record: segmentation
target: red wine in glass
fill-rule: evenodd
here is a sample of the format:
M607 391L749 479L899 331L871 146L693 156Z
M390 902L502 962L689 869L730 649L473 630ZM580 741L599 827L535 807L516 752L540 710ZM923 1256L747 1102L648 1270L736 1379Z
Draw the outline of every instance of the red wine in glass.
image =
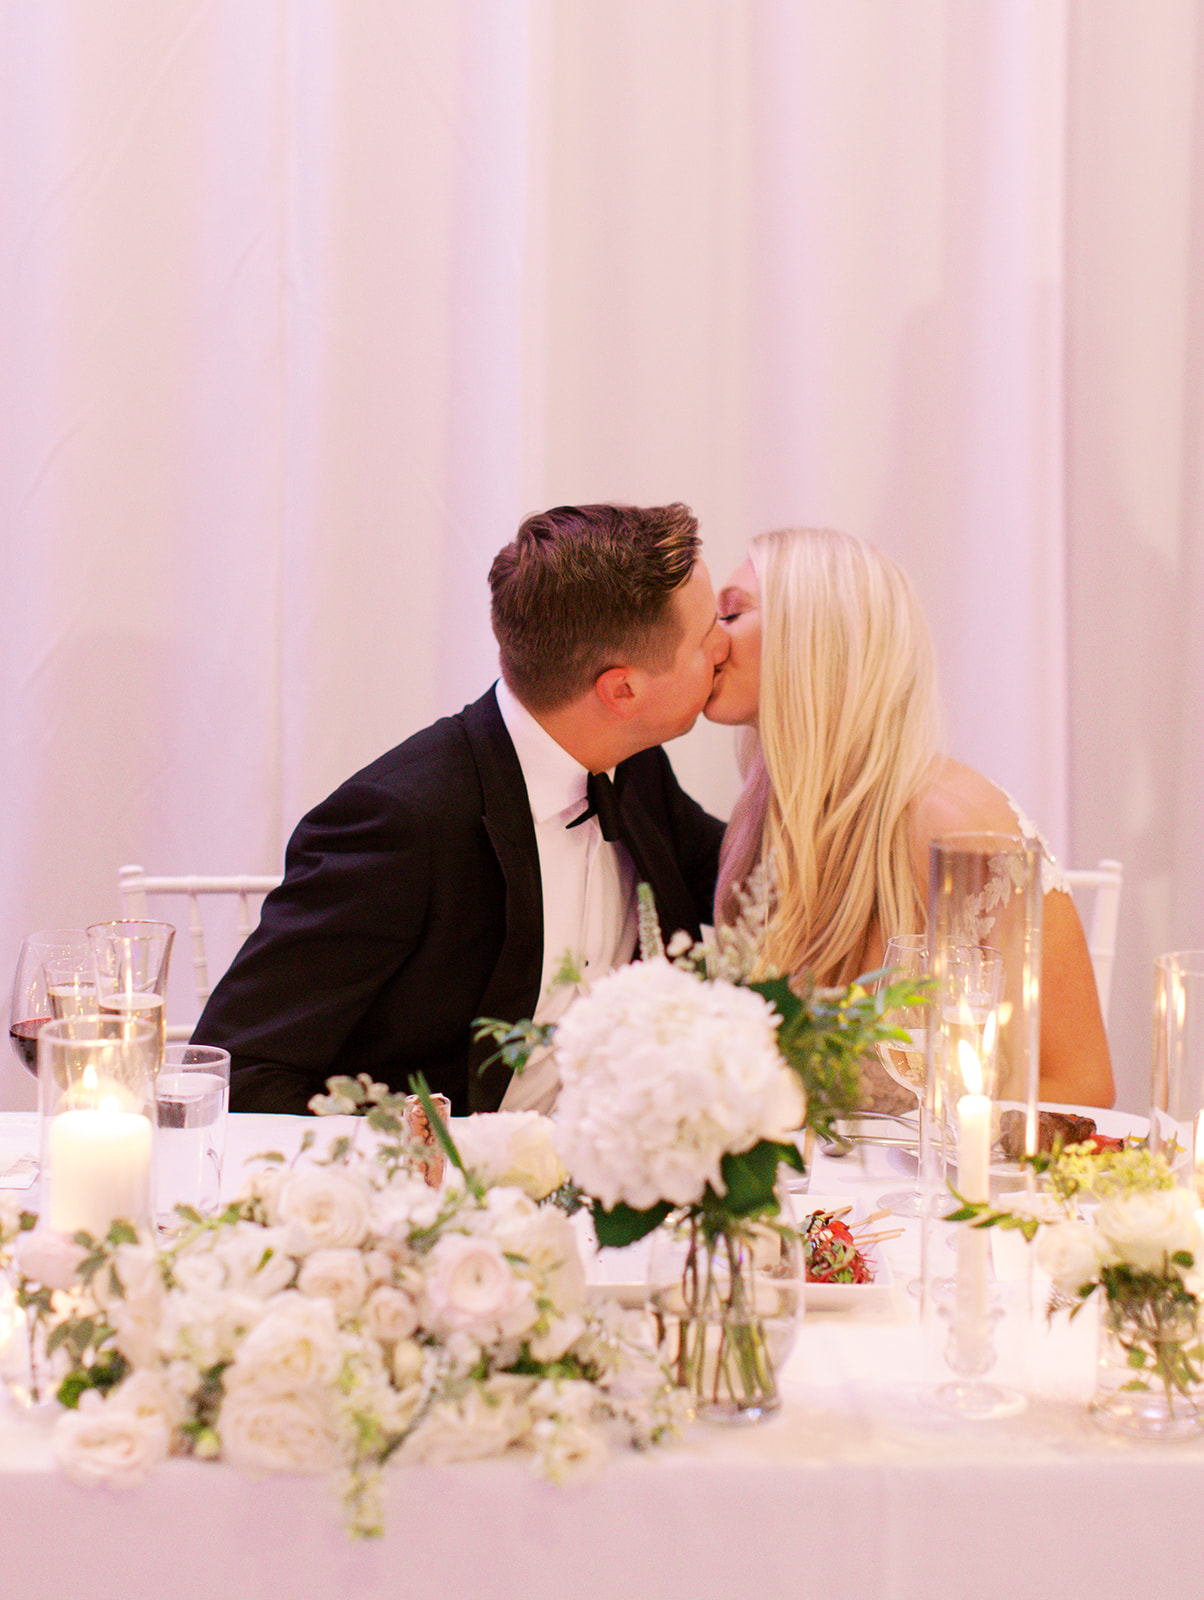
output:
M50 1017L40 1017L17 1022L10 1026L10 1041L17 1056L27 1071L36 1076L38 1071L37 1048L38 1033L45 1022L49 1021Z

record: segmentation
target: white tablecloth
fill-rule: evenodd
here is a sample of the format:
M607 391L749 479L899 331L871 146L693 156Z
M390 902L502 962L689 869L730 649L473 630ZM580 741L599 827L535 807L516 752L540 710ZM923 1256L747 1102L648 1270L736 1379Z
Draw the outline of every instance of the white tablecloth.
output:
M999 1374L1022 1384L1030 1400L1023 1415L989 1423L969 1423L934 1409L927 1397L946 1375L936 1331L922 1326L905 1284L916 1263L911 1236L887 1246L898 1283L857 1310L808 1312L783 1379L784 1405L778 1418L745 1431L698 1426L675 1448L615 1458L597 1483L562 1490L543 1484L517 1462L389 1470L384 1540L349 1543L334 1490L325 1481L291 1477L249 1481L226 1467L170 1461L137 1490L77 1489L54 1470L44 1423L0 1406L0 1565L6 1595L84 1595L93 1600L167 1593L175 1600L404 1596L564 1600L568 1597L801 1595L880 1600L1013 1596L1029 1587L1103 1600L1174 1586L1191 1593L1204 1556L1204 1440L1146 1446L1103 1434L1087 1416L1095 1345L1090 1316L1015 1336L1001 1357ZM812 1189L873 1199L908 1176L902 1158L877 1154L868 1173L854 1160L819 1163ZM233 1117L227 1186L235 1186L240 1155L294 1142L303 1119Z

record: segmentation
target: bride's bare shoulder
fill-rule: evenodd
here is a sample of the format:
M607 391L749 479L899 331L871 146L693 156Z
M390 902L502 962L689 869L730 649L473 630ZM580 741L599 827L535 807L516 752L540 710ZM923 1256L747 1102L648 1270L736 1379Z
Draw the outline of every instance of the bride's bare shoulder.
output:
M979 772L950 758L941 757L935 762L913 805L913 829L917 846L924 850L931 839L947 833L992 831L1015 832L1015 814L1005 794Z

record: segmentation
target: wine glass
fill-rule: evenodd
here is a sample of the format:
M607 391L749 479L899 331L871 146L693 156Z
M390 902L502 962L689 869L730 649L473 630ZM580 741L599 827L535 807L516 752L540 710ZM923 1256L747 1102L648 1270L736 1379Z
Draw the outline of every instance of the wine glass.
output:
M52 988L70 988L77 994L84 994L91 969L91 953L87 934L83 929L45 929L29 934L22 943L14 980L10 1009L10 1041L19 1060L30 1074L37 1075L37 1038L42 1025L61 1012L56 1011Z
M923 1150L925 1105L928 1063L927 1038L927 1003L921 1002L885 1011L882 1020L904 1032L906 1038L879 1042L877 1049L882 1066L895 1082L916 1096L918 1105L919 1149ZM884 987L892 981L917 980L925 976L929 970L926 934L895 935L887 941L883 964L886 970L879 986ZM914 1218L922 1215L922 1192L918 1176L912 1189L893 1191L878 1198L877 1205L897 1216Z

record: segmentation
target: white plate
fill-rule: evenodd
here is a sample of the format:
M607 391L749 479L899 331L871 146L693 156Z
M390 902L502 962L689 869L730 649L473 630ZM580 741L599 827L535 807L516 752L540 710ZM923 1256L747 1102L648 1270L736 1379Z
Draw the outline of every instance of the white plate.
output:
M616 1300L625 1307L640 1308L646 1304L650 1236L623 1249L596 1249L592 1229L584 1212L575 1216L585 1260L589 1297ZM875 1273L870 1284L832 1284L808 1282L805 1287L806 1309L848 1310L888 1298L894 1281L891 1268L880 1247L872 1245L864 1252ZM792 1201L796 1222L800 1227L807 1216L819 1210L836 1211L851 1207L844 1219L855 1223L867 1216L865 1201L844 1196L820 1197L794 1194ZM890 1218L882 1218L880 1225L884 1231L893 1226Z
M880 1246L871 1244L862 1251L873 1272L873 1280L867 1284L851 1284L807 1282L805 1290L806 1310L849 1310L889 1298L894 1281L889 1262ZM797 1221L801 1228L808 1216L818 1211L837 1212L849 1207L842 1219L851 1225L864 1220L868 1214L864 1201L847 1196L830 1196L794 1195L792 1199ZM874 1226L885 1232L900 1224L885 1216Z
M1086 1117L1094 1120L1097 1132L1105 1138L1135 1138L1145 1140L1149 1130L1148 1118L1100 1107L1041 1102L1038 1110ZM991 1161L991 1173L1016 1174L1018 1163L997 1157ZM1002 1109L1012 1109L1023 1112L1025 1108L1021 1102L1000 1102Z

